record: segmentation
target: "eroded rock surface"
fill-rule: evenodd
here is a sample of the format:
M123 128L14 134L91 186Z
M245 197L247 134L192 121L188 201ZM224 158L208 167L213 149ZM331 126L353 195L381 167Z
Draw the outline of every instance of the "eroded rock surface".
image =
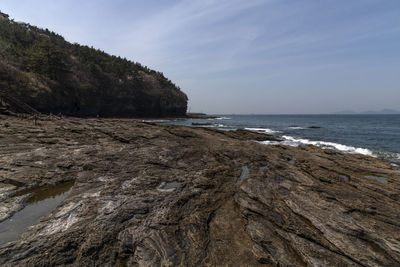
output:
M294 147L262 145L246 138L255 139L254 133L239 131L235 133L196 128L154 125L133 120L111 119L42 119L36 127L31 121L3 116L0 121L0 197L5 201L23 205L13 197L20 191L48 184L75 181L68 197L51 213L26 231L20 239L0 246L0 266L47 266L62 265L85 266L277 266L398 266L400 261L400 172L389 164L380 160L359 155L347 155L310 146ZM0 208L0 219L10 216L13 210ZM365 177L385 178L385 183Z

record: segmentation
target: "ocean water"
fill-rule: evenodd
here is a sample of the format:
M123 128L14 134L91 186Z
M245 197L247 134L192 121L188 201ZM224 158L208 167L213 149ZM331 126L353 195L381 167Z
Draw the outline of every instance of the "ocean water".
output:
M158 123L167 124L171 124L184 125L196 127L207 127L218 128L224 130L232 130L240 128L262 133L270 134L281 137L283 141L278 143L294 146L309 144L315 145L323 148L327 148L349 153L357 153L386 159L396 164L400 164L400 115L216 115L217 119L195 119L168 121L161 121ZM210 125L192 126L193 121L195 123L206 123ZM267 145L274 145L278 142L263 142Z

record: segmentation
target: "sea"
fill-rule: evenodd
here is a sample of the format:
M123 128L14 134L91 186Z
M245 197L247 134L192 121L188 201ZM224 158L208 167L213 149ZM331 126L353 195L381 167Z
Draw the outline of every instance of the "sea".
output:
M217 118L193 119L156 121L161 124L168 124L183 125L195 127L207 127L225 130L245 129L256 132L268 134L280 137L283 141L279 142L268 141L260 142L266 145L273 145L282 144L291 146L314 145L326 149L332 149L347 153L356 153L385 159L389 161L394 165L398 167L400 164L400 115L391 115L212 115ZM208 125L192 125L198 123Z

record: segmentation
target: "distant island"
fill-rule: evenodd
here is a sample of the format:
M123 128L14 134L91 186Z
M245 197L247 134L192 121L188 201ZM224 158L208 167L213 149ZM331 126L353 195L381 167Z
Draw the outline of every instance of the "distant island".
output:
M36 110L41 113L49 113L79 116L122 117L169 117L185 116L188 98L175 84L164 76L162 72L154 71L142 65L117 56L112 56L102 51L86 46L69 43L61 36L46 29L41 29L26 23L16 22L0 11L0 97L14 109L22 109L31 113L32 109ZM33 109L26 108L27 105Z
M353 114L373 114L383 114L381 115L388 114L400 114L400 111L391 109L384 109L380 110L373 110L361 112L356 112L352 110L345 110L333 113L336 114L350 115Z

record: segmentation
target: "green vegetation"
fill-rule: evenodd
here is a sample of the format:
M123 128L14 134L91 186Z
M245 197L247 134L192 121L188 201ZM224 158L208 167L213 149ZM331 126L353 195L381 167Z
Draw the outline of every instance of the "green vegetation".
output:
M61 112L65 114L80 115L125 116L151 116L184 115L186 111L187 97L181 90L161 73L150 69L138 63L131 62L124 58L110 55L102 51L86 46L69 43L61 36L46 29L41 29L31 25L10 20L7 15L0 12L0 84L11 94L23 100L43 112ZM51 104L46 104L42 101L51 101ZM110 107L117 104L120 108ZM25 96L27 92L30 97ZM43 99L38 99L39 95Z

